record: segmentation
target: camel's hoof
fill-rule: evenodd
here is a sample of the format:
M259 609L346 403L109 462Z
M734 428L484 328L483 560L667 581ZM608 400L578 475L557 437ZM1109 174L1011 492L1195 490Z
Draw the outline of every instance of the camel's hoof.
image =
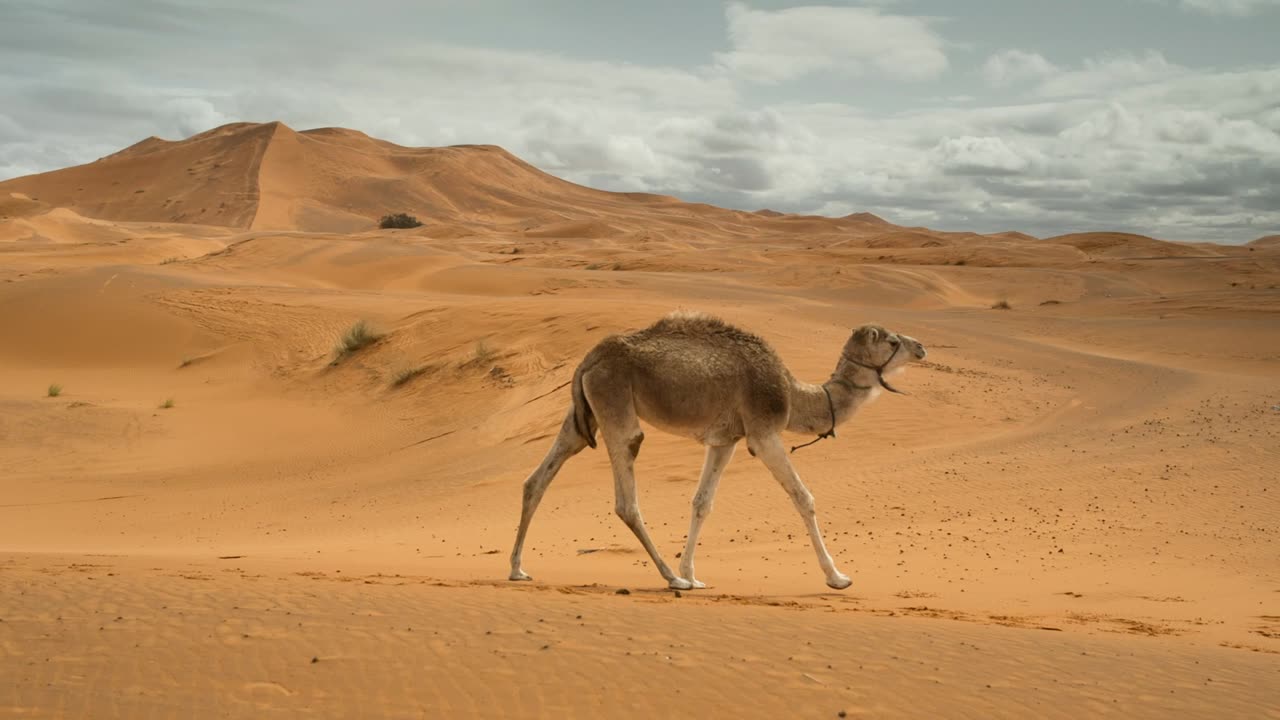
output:
M683 578L677 577L669 580L669 586L671 589L682 590L688 590L694 588L694 584Z
M508 580L515 581L527 581L532 580L531 576L524 572L520 570L516 570L511 573Z
M691 589L704 589L708 586L704 583L696 579L690 579Z
M827 585L832 588L838 590L843 590L849 587L852 583L851 579L847 576L842 574L838 574L833 578L827 580Z

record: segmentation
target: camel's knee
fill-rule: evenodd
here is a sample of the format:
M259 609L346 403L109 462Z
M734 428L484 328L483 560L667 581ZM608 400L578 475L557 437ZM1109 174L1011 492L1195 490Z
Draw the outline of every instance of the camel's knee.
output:
M615 502L615 512L624 523L629 526L634 526L640 517L639 509L637 504L622 500Z
M527 478L523 485L523 501L527 504L538 498L542 491L542 485L541 478L537 476Z
M692 500L692 509L693 513L696 518L704 518L709 515L713 507L713 500L709 494L697 493Z
M814 514L816 510L814 495L806 489L800 489L791 493L792 500L797 510L802 514L807 515Z

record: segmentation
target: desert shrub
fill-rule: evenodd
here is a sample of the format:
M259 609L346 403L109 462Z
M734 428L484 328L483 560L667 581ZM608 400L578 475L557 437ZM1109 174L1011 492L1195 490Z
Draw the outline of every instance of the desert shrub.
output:
M356 322L342 335L334 349L335 360L339 360L372 344L383 336L379 333L373 330L366 321L362 319Z
M396 214L389 214L382 217L379 222L379 227L383 229L402 229L419 227L423 224L414 216L404 213L398 213Z
M175 402L173 398L168 398L162 403L158 406L162 409L170 409L175 406Z
M393 373L391 381L391 387L396 388L401 387L427 371L427 366L415 366L400 369Z
M1011 306L1007 300L1002 299L991 306L992 309L1006 310L1010 310Z
M481 364L486 363L493 359L496 354L494 350L488 346L484 340L481 340L476 343L474 353L474 361Z
M47 392L47 397L58 397L62 392L62 385L55 383L48 385Z

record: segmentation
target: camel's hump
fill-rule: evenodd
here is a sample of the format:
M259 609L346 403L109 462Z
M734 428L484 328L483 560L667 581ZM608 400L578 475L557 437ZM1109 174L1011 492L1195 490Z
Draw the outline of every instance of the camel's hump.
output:
M770 345L761 337L727 322L720 318L708 313L698 311L678 310L667 314L651 325L635 334L648 339L657 339L665 337L692 339L704 339L711 344L749 346L772 352Z

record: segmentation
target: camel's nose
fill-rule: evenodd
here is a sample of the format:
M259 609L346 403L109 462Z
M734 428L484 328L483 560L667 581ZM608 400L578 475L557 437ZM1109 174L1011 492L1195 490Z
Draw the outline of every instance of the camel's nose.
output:
M921 343L916 343L915 354L918 359L924 359L928 353L925 348Z

